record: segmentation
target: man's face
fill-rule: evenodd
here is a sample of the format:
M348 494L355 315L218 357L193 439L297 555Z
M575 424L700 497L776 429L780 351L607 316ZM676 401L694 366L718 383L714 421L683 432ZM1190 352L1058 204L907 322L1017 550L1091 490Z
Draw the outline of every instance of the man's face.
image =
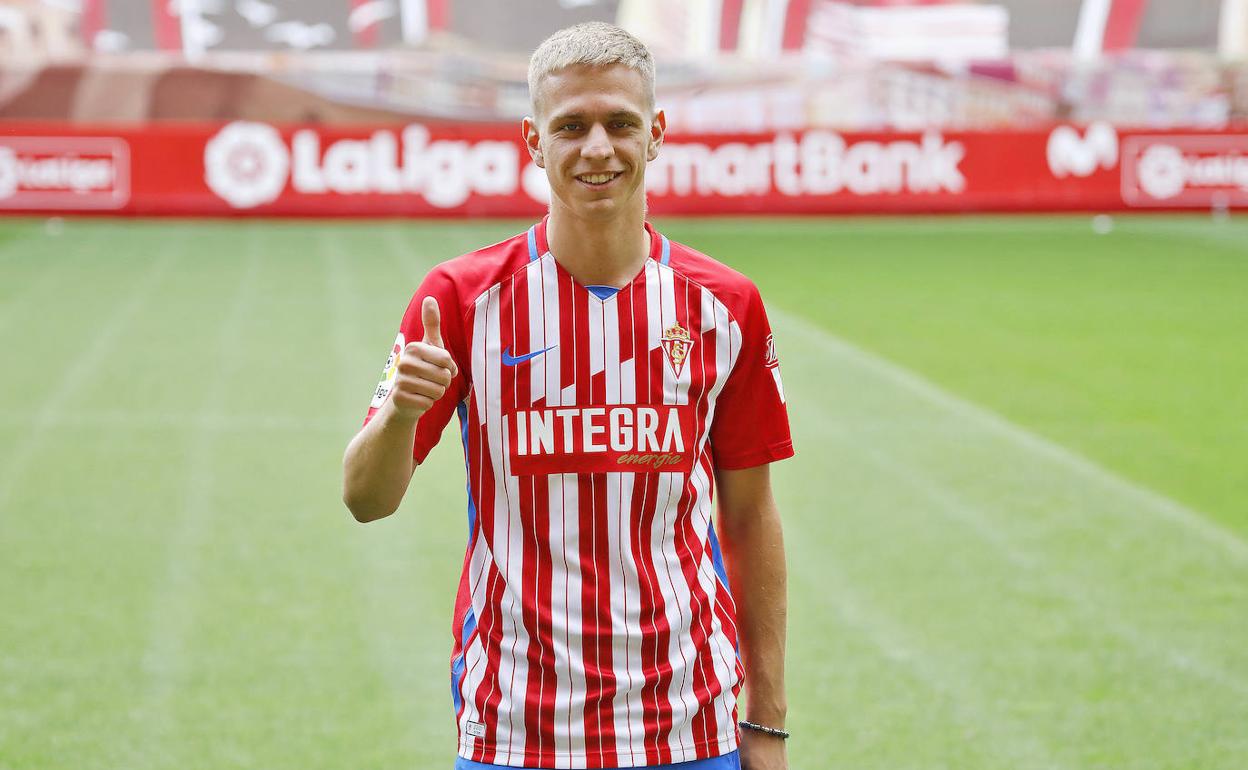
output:
M548 75L541 82L534 97L536 117L524 119L524 135L534 161L546 170L553 197L579 217L608 219L644 205L644 173L646 163L657 156L666 121L661 111L653 115L642 76L635 70L620 64L606 67L572 66Z

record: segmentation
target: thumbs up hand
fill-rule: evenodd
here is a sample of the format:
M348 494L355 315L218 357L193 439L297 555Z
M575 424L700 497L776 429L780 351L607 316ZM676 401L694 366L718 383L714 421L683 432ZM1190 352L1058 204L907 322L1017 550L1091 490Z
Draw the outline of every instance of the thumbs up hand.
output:
M441 335L440 311L436 298L426 296L422 302L421 313L424 332L422 341L407 343L402 352L390 398L392 406L399 415L415 420L427 412L444 393L458 372L457 366L444 345Z

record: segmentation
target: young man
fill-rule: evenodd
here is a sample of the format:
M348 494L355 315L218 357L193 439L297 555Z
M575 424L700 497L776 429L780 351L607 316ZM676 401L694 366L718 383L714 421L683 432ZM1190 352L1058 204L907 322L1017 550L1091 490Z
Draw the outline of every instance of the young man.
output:
M761 298L749 280L695 251L670 241L645 222L644 171L662 145L666 117L654 107L652 58L641 42L616 27L596 22L559 31L536 49L528 71L534 114L522 126L533 161L546 170L553 195L548 218L519 236L435 267L414 294L364 426L345 452L344 500L360 522L391 515L454 411L458 416L468 472L469 539L453 620L452 694L459 733L459 768L679 767L688 770L785 770L783 662L786 618L784 549L766 464L793 455L776 356ZM748 677L748 709L738 729L736 696ZM722 554L712 521L712 491L717 491Z

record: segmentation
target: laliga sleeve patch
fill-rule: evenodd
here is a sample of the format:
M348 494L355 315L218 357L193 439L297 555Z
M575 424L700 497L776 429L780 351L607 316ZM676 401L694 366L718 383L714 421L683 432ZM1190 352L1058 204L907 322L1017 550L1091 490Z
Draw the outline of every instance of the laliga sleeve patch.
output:
M397 375L397 369L400 357L405 345L405 339L401 332L397 337L384 367L381 380L377 386L370 406L375 409L380 407L384 404L390 393Z

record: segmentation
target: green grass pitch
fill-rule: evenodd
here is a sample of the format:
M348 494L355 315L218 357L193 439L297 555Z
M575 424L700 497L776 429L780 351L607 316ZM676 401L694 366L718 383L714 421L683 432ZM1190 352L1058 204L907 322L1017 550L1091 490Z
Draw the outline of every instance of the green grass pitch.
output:
M1248 765L1248 226L1193 217L1119 218L1112 234L1094 235L1086 217L660 221L667 233L747 272L762 286L776 333L799 456L774 468L790 557L790 753L793 770L1235 770ZM425 484L393 518L360 527L339 503L341 451L362 417L411 289L431 264L522 230L523 223L67 221L6 220L0 228L0 769L451 768L453 748L448 666L450 605L466 538L461 455L450 433L419 475Z

